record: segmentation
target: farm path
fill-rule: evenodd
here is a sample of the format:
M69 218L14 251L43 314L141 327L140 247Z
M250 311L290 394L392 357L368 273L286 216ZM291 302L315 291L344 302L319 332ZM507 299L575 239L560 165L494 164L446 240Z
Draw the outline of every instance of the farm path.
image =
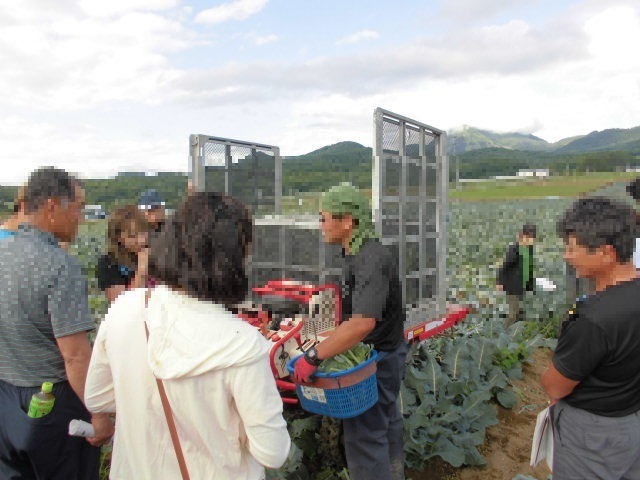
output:
M524 376L522 380L513 382L514 389L520 400L518 405L511 410L498 407L498 418L500 423L488 429L486 442L480 449L487 462L486 467L474 467L454 468L437 458L427 469L421 472L409 471L406 479L417 480L511 480L518 474L526 475L539 480L546 480L550 472L543 461L535 469L529 466L531 443L537 415L547 404L548 399L539 382L539 378L549 364L552 352L545 348L539 348L533 354L531 363L525 364L523 370Z

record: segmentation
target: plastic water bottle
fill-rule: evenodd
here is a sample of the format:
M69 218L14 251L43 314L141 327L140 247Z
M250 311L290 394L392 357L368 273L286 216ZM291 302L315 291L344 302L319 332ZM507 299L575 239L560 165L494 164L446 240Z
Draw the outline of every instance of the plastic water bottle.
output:
M41 391L33 395L30 402L27 415L32 418L38 418L43 417L50 413L53 408L55 400L55 396L51 393L53 388L53 383L49 382L43 382L41 389Z

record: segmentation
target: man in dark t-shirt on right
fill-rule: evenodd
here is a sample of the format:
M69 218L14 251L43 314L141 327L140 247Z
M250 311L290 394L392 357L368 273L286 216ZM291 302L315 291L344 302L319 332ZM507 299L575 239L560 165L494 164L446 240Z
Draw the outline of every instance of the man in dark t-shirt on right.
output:
M551 365L542 377L542 384L550 397L554 430L553 480L586 479L640 479L640 280L637 276L632 257L637 230L633 208L605 198L579 199L564 215L556 228L566 244L565 259L576 271L576 276L593 279L595 286L594 293L579 300L562 324L557 347Z

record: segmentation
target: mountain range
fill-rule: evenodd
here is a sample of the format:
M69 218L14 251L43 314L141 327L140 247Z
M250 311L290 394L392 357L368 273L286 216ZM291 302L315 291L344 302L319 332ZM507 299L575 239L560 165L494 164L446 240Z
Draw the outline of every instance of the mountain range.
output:
M640 154L640 126L629 129L609 129L601 131L595 131L585 135L570 137L551 143L531 134L513 133L498 133L471 127L465 127L460 130L449 132L449 153L459 154L474 150L490 148L500 148L524 151L564 153L581 153L603 151L628 151Z
M501 175L515 175L519 169L536 168L547 168L553 173L618 170L640 164L640 126L629 129L610 129L568 138L552 143L530 134L514 133L500 133L469 127L448 133L448 148L450 163L450 177L452 181L456 176L456 164L461 178L483 178ZM293 190L316 191L342 180L349 180L359 186L367 188L371 183L371 163L372 149L357 143L348 141L326 146L303 155L283 158L283 183ZM413 150L415 146L407 145L407 151Z
M628 129L608 129L562 139L552 143L534 135L514 132L502 133L467 126L462 129L448 132L448 151L450 155L458 155L477 150L492 149L501 149L525 152L539 152L561 154L584 153L611 151L625 151L640 155L640 126ZM315 160L319 161L336 160L351 162L369 161L372 149L354 142L344 141L332 145L328 145L303 155L291 157L284 157L286 161L295 162Z

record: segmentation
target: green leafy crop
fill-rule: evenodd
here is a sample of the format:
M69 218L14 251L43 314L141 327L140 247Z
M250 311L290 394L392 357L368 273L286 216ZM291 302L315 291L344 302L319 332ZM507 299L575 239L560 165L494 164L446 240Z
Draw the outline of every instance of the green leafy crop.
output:
M372 349L371 346L363 343L359 343L350 349L344 352L322 362L319 367L319 371L326 373L332 373L345 371L355 367L365 362L370 357Z

